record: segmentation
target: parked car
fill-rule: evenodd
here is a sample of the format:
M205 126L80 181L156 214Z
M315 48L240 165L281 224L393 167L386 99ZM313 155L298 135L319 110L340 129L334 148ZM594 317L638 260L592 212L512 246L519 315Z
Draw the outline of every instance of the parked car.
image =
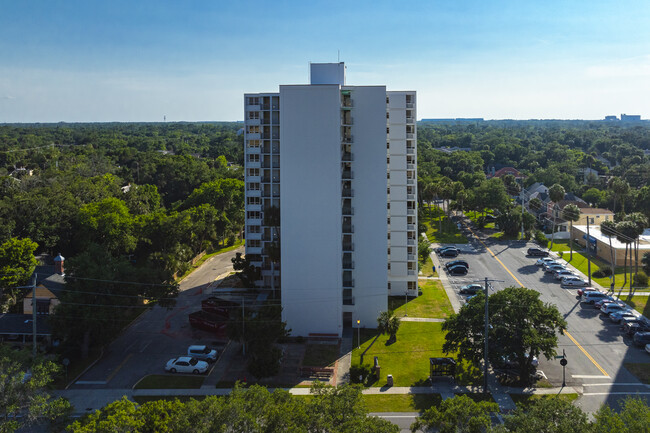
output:
M609 296L601 292L599 292L590 291L582 294L581 301L584 303L588 304L592 304L597 301L601 300L608 297Z
M479 284L470 284L461 287L459 293L462 294L475 294L484 290L483 286Z
M205 345L193 345L188 347L187 355L193 357L197 359L202 360L209 362L214 362L217 358L217 351Z
M613 312L608 316L610 316L610 320L615 323L619 323L625 318L634 318L637 316L636 315L632 310L628 309L627 310L623 310L615 312Z
M600 309L603 305L611 303L617 303L616 299L610 296L595 301L593 305L595 309Z
M507 368L517 368L520 366L519 365L517 360L506 357L502 357L500 361L501 361L501 365ZM538 359L535 355L530 363L533 367L537 368L539 364ZM526 353L525 356L528 357L528 353Z
M165 367L165 370L174 373L191 373L195 374L204 373L208 370L208 363L204 361L197 360L196 358L185 356L181 356L183 357L174 358L168 361Z
M564 266L559 261L553 260L548 260L542 263L542 267L546 272L546 269L550 266L556 265L560 265Z
M536 265L541 266L545 264L546 263L553 262L557 263L556 262L553 258L548 257L545 257L541 258L536 261Z
M582 296L584 293L591 292L599 292L601 291L597 289L592 287L585 287L577 290L577 294L578 296Z
M567 287L584 287L589 285L588 281L583 280L579 278L577 279L566 279L568 280L562 282L562 286L563 285Z
M543 250L538 248L529 248L527 251L527 255L532 256L537 256L546 257L549 255L548 251Z
M573 276L577 276L575 273L570 270L566 269L561 269L554 271L554 275L556 280L562 280L563 277Z
M461 251L456 248L450 248L448 249L443 250L438 254L442 257L456 257L460 254L458 253Z
M448 269L448 273L451 275L465 275L468 273L468 269L466 267L457 265L452 267Z
M474 294L470 295L465 298L465 302L468 302L473 298L477 296L477 294Z
M446 263L445 266L445 268L449 269L450 267L458 265L464 266L469 269L469 264L464 260L459 259L457 260L451 261Z
M626 322L622 326L622 332L627 335L632 336L639 332L650 332L650 326L643 322L639 320L624 321Z
M641 332L641 331L634 333L633 339L634 343L638 346L645 346L646 344L650 344L650 332L646 331Z
M564 270L567 268L563 265L559 264L552 264L554 265L546 266L545 271L546 273L550 273L552 274L556 272L554 271Z
M616 312L620 312L629 310L629 307L627 305L620 303L607 303L603 305L602 305L600 309L603 314L609 315L612 313Z
M440 253L445 250L450 249L458 249L454 246L445 246L443 247L439 247L435 249L436 253Z

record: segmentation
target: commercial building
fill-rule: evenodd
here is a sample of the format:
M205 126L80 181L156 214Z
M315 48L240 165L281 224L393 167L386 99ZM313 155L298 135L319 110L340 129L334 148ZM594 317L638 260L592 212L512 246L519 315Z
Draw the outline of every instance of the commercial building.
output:
M262 272L258 286L280 291L284 319L294 335L327 334L341 336L344 327L375 327L378 314L386 309L389 294L417 296L417 252L416 93L411 91L389 93L384 86L347 86L345 80L347 67L342 63L312 63L310 67L310 85L281 85L278 93L245 94L246 257Z

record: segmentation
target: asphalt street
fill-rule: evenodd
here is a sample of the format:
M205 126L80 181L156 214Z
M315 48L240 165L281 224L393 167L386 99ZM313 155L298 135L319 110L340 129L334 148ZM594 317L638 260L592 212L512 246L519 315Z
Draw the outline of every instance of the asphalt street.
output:
M149 374L164 374L164 366L169 359L186 353L188 346L194 344L206 344L221 348L223 344L214 340L210 333L194 329L189 325L188 314L201 308L200 301L208 295L206 288L219 276L232 270L231 258L238 252L243 252L243 247L236 250L211 257L204 264L180 282L181 291L176 301L176 305L171 309L155 306L141 315L118 337L107 347L102 358L71 385L70 389L106 388L117 389L131 388L142 377Z
M511 286L522 286L538 290L541 300L556 305L567 322L567 332L559 337L558 352L566 351L568 363L566 369L566 385L571 386L584 386L584 395L577 403L586 411L593 412L603 403L615 404L628 393L650 396L650 387L641 383L623 367L626 362L649 363L650 359L646 352L632 343L631 338L622 336L617 326L591 306L581 304L577 296L577 288L563 289L557 280L535 265L537 258L525 256L527 249L536 245L520 241L500 241L482 236L477 232L466 230L470 243L466 245L458 245L462 251L459 257L468 261L470 268L468 275L461 277L448 276L449 280L456 292L460 286L471 283L483 283L486 277L490 279L490 293ZM542 355L539 368L554 386L562 385L562 368L558 359L546 360ZM441 259L441 263L454 259Z

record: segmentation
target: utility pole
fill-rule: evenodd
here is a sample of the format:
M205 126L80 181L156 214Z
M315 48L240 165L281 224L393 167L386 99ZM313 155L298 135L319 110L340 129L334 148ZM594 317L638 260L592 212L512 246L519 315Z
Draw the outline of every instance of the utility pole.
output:
M245 299L246 298L242 297L242 353L245 357L246 354L245 349L245 337L244 339L245 333L245 316L244 307Z
M484 384L483 391L486 395L488 392L488 335L489 329L488 310L488 279L486 276L485 281L485 286L484 290L485 296L485 314L484 347Z
M525 199L524 190L523 179L522 177L521 190L521 239L524 240L524 197Z
M587 243L586 241L587 248L588 270L588 283L590 287L592 285L591 276L591 241L590 232L589 227L590 229L589 221L589 217L587 214ZM612 272L613 274L616 272Z
M34 359L36 358L37 350L37 343L36 339L37 333L37 315L36 294L36 290L37 275L35 272L32 277L32 318L33 324L32 328L33 334L33 347L32 354Z

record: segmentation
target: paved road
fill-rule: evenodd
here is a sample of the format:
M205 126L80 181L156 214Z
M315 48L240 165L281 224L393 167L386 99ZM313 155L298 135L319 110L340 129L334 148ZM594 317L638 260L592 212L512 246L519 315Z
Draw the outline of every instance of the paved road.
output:
M650 387L642 384L622 366L626 362L650 362L648 354L633 345L630 339L621 335L618 328L591 306L582 305L576 297L576 289L563 289L555 279L535 265L536 258L526 257L526 250L534 245L519 241L502 242L487 238L479 239L469 232L470 244L460 247L465 251L460 255L470 263L470 273L464 277L449 277L450 283L455 287L472 282L481 282L486 277L499 281L491 283L491 291L501 290L506 287L522 285L540 291L542 301L556 305L568 324L566 336L559 336L559 352L565 349L569 363L566 370L566 381L569 386L584 386L585 396L577 403L585 410L591 412L598 409L601 403L616 404L626 393L650 396ZM547 360L542 357L539 367L554 385L562 385L562 368L557 360Z
M219 347L220 343L214 341L209 333L191 328L188 321L187 314L200 309L200 300L208 296L204 289L219 276L232 270L231 258L238 252L243 252L243 247L234 251L213 256L180 283L180 292L175 306L171 309L156 306L144 313L115 340L107 349L102 359L73 384L69 388L105 388L118 389L131 388L143 375L164 373L163 367L168 360L176 356L186 353L187 347L192 344L207 344Z

